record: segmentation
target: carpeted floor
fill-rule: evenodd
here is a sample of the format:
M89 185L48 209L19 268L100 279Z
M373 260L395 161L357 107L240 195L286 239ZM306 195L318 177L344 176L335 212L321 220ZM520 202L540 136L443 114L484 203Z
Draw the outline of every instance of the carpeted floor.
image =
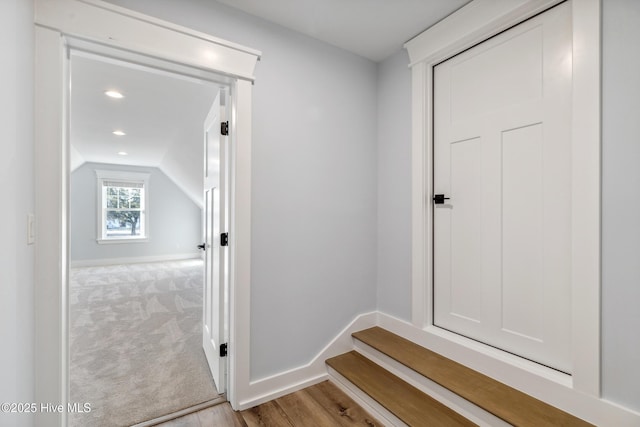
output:
M83 414L69 414L69 425L86 427L101 426L127 426L164 415L218 397L202 348L202 260L186 260L170 262L123 265L70 269L70 402L91 403L91 411Z

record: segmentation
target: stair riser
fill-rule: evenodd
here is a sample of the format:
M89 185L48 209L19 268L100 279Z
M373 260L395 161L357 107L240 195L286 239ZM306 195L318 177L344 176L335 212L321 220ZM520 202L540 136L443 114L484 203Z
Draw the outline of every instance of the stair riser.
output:
M401 379L427 394L446 406L457 412L466 418L482 427L509 427L512 426L501 419L471 403L465 399L434 382L426 378L400 363L380 352L374 348L356 339L354 342L354 349L361 354Z
M364 410L368 412L374 417L384 424L385 427L410 427L401 420L377 402L342 375L329 366L327 366L329 378L332 382L359 404Z

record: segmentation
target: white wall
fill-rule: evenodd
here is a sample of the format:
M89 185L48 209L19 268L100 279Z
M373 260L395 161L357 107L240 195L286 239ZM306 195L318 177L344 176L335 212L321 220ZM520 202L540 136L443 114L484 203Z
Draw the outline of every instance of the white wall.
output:
M71 174L70 187L70 260L72 264L79 261L87 262L92 260L165 256L194 254L198 252L196 246L202 242L201 219L201 209L158 168L90 163L85 163ZM149 241L117 244L98 244L96 240L97 230L97 198L96 169L150 173L148 192L148 211Z
M264 56L257 66L253 108L252 207L251 379L260 379L307 363L357 315L375 309L376 291L376 65L365 59L209 0L110 0L120 5L261 50Z
M34 255L33 246L26 245L26 213L34 211L33 118L33 4L27 0L1 0L0 5L0 51L3 57L0 69L0 79L3 83L3 94L0 98L0 127L3 133L1 139L0 172L3 206L0 210L0 320L0 341L2 345L0 352L0 402L32 402L34 398L34 312L33 303L34 281L33 277ZM0 413L0 425L23 426L33 425L33 418L29 415L9 415Z
M602 389L605 398L640 412L640 279L640 51L637 46L640 39L640 3L636 0L605 0L603 4L603 87L602 236L603 251L602 256L602 343Z
M407 321L411 321L411 81L408 53L402 50L378 64L378 79L377 83L378 99L378 177L378 207L377 305L379 311Z

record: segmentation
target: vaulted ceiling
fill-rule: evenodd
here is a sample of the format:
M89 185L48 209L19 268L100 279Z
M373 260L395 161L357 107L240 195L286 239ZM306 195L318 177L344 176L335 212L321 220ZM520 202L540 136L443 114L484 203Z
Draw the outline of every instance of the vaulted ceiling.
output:
M71 103L71 165L73 169L85 162L109 163L158 167L198 204L202 206L202 159L203 122L219 87L213 85L103 58L77 53L72 56L71 65L72 82ZM313 37L375 61L382 60L402 47L403 43L470 1L468 0L217 0L218 2ZM121 100L105 96L106 90L118 90L125 96ZM127 134L119 136L112 134L118 130Z
M85 162L120 164L158 167L198 204L202 205L202 162L204 121L218 89L215 85L130 65L126 65L103 58L88 57L80 54L71 56L71 126L70 133L72 170ZM124 96L120 100L105 96L105 91L118 91ZM113 131L122 131L126 135L115 135Z

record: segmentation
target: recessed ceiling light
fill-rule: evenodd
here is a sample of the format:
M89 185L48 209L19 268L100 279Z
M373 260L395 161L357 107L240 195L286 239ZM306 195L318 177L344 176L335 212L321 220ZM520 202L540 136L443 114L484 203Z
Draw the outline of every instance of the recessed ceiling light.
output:
M120 130L116 130L112 132L114 135L118 136L122 136L126 135L126 133Z
M109 90L104 92L106 96L117 99L120 99L124 97L125 96L121 93L117 91L113 90Z
M128 153L123 151L121 151L116 154L123 156L129 155L128 154Z

